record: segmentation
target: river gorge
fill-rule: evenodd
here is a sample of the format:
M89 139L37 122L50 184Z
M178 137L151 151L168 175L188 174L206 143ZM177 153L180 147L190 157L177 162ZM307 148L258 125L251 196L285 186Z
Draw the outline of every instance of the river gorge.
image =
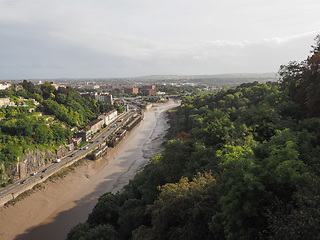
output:
M178 106L180 102L171 100L166 103L160 104L155 104L151 109L144 112L144 120L139 124L120 142L116 148L109 148L107 156L95 161L86 161L75 169L73 172L60 179L46 182L41 189L14 205L6 208L1 208L0 219L0 239L5 240L45 239L48 240L65 239L71 228L78 223L86 221L88 215L96 204L99 197L106 192L117 192L126 184L147 164L149 159L162 151L166 133L169 126L167 122L167 116L166 111L171 108Z

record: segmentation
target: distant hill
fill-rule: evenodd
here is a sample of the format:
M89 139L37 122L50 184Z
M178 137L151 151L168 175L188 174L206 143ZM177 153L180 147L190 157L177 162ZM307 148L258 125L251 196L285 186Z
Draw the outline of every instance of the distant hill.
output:
M117 78L70 78L48 79L41 79L43 83L46 81L59 83L67 85L71 83L78 84L84 84L88 82L99 84L103 84L106 83L114 85L130 83L134 83L133 82L146 84L151 83L151 84L176 83L191 83L200 84L217 87L235 86L247 82L256 82L263 83L271 81L277 81L278 77L277 73L271 72L267 73L228 73L224 74L202 75L152 75L135 77ZM38 83L40 79L28 79L34 83ZM21 82L17 80L13 80L12 83Z
M262 78L275 79L275 81L278 77L277 73L273 72L269 72L271 73L229 73L223 74L203 75L153 75L136 77L131 79L140 80L168 80L191 79L217 79L238 78Z
M231 73L229 74L205 75L159 75L143 76L129 79L129 81L133 81L148 82L156 84L163 83L188 83L193 82L191 83L201 84L220 87L225 86L233 86L238 85L245 82L256 82L263 83L271 81L277 81L278 77L277 73Z

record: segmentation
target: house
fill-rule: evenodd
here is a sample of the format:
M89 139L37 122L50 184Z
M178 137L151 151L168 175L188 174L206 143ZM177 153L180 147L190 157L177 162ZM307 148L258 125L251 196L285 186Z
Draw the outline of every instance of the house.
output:
M103 127L104 123L105 122L101 119L96 119L94 120L87 125L87 127L89 127L91 131L92 134L96 133L99 130Z
M0 90L4 90L12 86L11 85L9 82L8 82L0 82Z

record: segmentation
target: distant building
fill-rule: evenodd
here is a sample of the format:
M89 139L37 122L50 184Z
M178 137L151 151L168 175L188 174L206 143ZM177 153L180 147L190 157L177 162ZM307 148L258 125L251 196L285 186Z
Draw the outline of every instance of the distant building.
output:
M0 90L4 90L12 86L11 85L9 82L8 82L0 82Z
M60 85L53 82L50 82L51 85L55 87L55 88L57 91Z
M142 91L144 96L156 96L157 94L157 92L155 88L155 85L144 85L146 86L142 86Z
M104 102L106 104L112 105L114 104L112 95L109 94L95 93L94 98L95 96L95 99L97 102L100 101Z
M143 89L142 91L144 96L156 96L157 94L157 93L156 89Z
M104 103L106 104L113 105L114 104L113 97L112 95L108 94L109 95L105 95L104 98Z
M106 104L113 105L114 103L112 95L108 94L100 93L94 92L96 93L89 93L83 94L81 95L87 99L90 98L95 99L96 102L101 101L105 103Z
M144 86L142 86L142 90L153 89L155 89L155 85L150 85L152 86L146 85Z
M128 94L133 93L137 94L139 91L139 90L140 89L136 88L132 87L134 88L124 88L124 93Z

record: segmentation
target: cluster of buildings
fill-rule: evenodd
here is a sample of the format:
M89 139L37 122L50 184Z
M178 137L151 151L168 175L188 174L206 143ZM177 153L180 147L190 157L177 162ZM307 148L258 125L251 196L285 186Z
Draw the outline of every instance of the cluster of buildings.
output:
M103 114L102 114L96 119L88 124L86 129L84 129L76 133L75 132L74 138L71 139L67 145L68 146L70 150L72 150L78 146L81 142L89 141L92 137L92 135L99 131L99 130L105 126L107 126L117 118L118 114L117 110L112 110L108 112Z
M74 134L74 138L70 139L67 145L69 148L71 150L77 147L80 143L85 141L89 141L95 133L105 126L107 126L117 118L118 114L117 110L112 110L108 112L103 114L86 126L86 128ZM145 97L157 96L156 85L143 85L140 87L127 87L123 88L125 93L129 94L131 93L140 94L142 93ZM114 105L114 100L112 95L107 92L89 92L80 94L84 97L88 99L93 99L97 102L100 101L106 104L110 105ZM25 101L33 100L34 105L39 105L39 103L33 99L24 99L20 98L18 103L11 102L9 97L0 98L0 107L15 106L26 106ZM147 103L143 101L139 104L139 99L135 100L134 103L129 101L120 99L117 103L121 105L128 108L129 104L132 104L132 106L138 106L144 109L150 108L152 105L151 103ZM9 82L0 82L0 90L4 90L12 86ZM53 82L50 82L51 85L55 87L56 91L60 87L65 87L65 85L57 84ZM39 86L43 83L40 80L37 85ZM18 87L21 86L17 84Z
M147 86L142 86L141 90L143 95L146 96L156 96L157 94L157 92L155 88L155 85L150 85L152 86L145 85ZM127 94L138 94L140 89L136 87L125 87L124 89L124 93Z
M41 103L38 102L34 99L24 99L20 97L18 100L18 102L16 103L12 101L11 102L9 97L2 97L4 98L0 98L0 108L2 107L6 107L10 106L15 107L19 106L26 107L30 107L25 103L28 101L33 101L33 105L37 106ZM34 110L35 109L29 109L30 112Z

